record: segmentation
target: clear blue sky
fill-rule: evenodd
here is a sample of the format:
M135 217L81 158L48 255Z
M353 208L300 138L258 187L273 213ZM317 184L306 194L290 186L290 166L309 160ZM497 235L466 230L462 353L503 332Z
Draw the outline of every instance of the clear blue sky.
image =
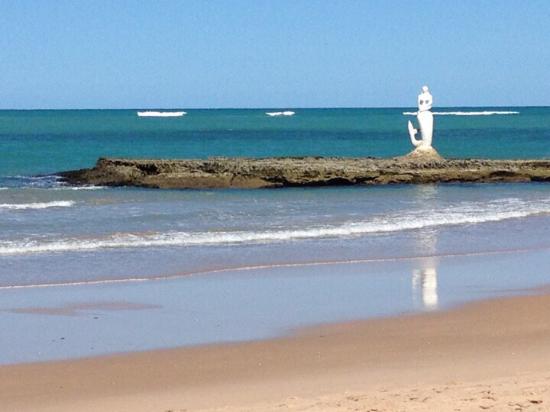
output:
M242 0L148 1L100 0L0 0L0 108L7 108L290 107L382 107L413 106L421 84L428 83L438 105L550 105L550 1L460 1Z

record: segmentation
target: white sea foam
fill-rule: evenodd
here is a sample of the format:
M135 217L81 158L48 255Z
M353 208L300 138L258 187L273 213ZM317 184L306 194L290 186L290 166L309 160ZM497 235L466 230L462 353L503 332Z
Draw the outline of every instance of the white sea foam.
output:
M107 188L104 186L97 186L90 185L86 186L59 186L51 189L54 190L69 190L73 191L90 190L101 190Z
M9 189L6 187L0 187L0 191L5 190Z
M6 203L0 204L0 209L18 210L35 209L41 209L63 207L71 207L76 203L73 201L52 201L50 202L44 202L24 203L20 204L14 203Z
M296 113L293 111L282 111L278 112L266 112L265 114L271 117L284 116L292 116Z
M365 221L350 222L338 225L305 227L301 229L223 232L171 232L140 234L128 233L116 234L94 239L67 238L49 241L39 241L33 240L0 242L0 255L54 252L87 251L100 249L178 246L221 245L235 244L266 243L307 239L357 236L378 233L403 231L442 226L486 223L550 213L550 201L541 201L530 203L515 199L506 199L498 201L485 203L469 203L438 210L411 212L399 215L392 215Z
M166 112L162 111L138 111L137 114L140 117L180 117L186 115L187 113L183 111L172 111Z
M58 186L60 181L61 177L55 175L37 176L30 176L14 175L12 176L5 176L6 181L14 188L49 188Z
M442 115L465 116L479 116L500 115L516 115L520 113L517 111L467 111L469 112L463 111L450 111L448 112L431 112L435 115ZM413 115L413 116L417 115L417 112L403 112L403 115Z
M100 190L105 189L105 186L80 186L78 187L70 187L70 190L76 190L74 191L83 190Z

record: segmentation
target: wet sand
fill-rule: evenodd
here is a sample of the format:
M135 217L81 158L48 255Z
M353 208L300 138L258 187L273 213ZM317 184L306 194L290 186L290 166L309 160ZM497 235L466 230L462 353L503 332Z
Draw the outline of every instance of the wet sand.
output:
M315 410L427 411L508 410L550 410L550 294L545 294L498 299L474 303L449 311L312 327L283 338L245 343L207 346L135 353L67 361L6 366L0 367L0 403L5 411L175 411L208 409L228 411Z
M523 294L549 283L550 277L544 269L550 259L549 249L462 255L356 261L256 266L149 281L128 281L41 287L28 287L0 290L0 323L8 333L0 334L0 365L49 361L170 348L272 339L312 325L331 324L454 308L472 301Z
M135 311L161 308L160 305L143 304L137 303L118 301L112 302L98 302L92 303L70 304L61 305L56 307L26 307L7 310L7 312L22 314L51 315L52 316L79 316L81 313L91 311Z

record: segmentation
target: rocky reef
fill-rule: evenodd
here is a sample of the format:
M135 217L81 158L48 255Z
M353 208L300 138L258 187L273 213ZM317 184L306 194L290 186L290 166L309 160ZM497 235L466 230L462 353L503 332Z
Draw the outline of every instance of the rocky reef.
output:
M406 156L386 159L376 158L296 157L252 158L211 158L203 160L155 160L100 158L94 168L58 173L67 183L77 185L129 186L156 188L267 188L309 186L394 184L403 183L411 184L453 182L515 182L550 181L550 160L494 160L472 159L444 159L434 153L414 152Z

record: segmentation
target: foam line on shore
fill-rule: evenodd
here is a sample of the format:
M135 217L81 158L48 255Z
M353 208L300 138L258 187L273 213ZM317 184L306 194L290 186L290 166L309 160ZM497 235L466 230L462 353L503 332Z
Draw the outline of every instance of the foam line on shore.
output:
M76 203L73 201L52 201L50 202L45 202L23 203L19 204L15 203L11 204L7 203L0 204L0 209L15 210L40 209L54 208L61 207L71 207Z
M458 258L462 257L489 256L505 254L524 253L539 251L550 251L550 246L543 246L541 247L504 249L474 252L444 253L427 255L390 257L355 259L341 260L333 260L298 262L287 262L279 263L237 266L188 272L183 272L167 275L158 275L146 277L141 277L114 279L109 279L82 281L41 284L18 285L0 286L0 290L44 288L101 285L133 283L175 280L187 277L207 275L234 272L245 272L257 270L263 270L293 268L339 265L346 265L376 263L408 261L414 261L427 259Z

